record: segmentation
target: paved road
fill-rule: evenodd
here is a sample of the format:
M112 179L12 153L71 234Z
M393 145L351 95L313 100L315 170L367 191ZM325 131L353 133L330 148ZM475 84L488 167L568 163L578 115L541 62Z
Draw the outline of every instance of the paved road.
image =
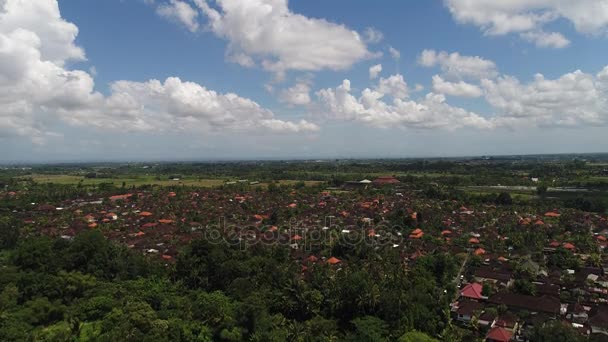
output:
M458 273L453 281L453 282L456 286L457 290L455 296L452 301L453 302L457 300L459 296L458 282L465 268L466 264L468 261L470 255L468 252L461 266Z

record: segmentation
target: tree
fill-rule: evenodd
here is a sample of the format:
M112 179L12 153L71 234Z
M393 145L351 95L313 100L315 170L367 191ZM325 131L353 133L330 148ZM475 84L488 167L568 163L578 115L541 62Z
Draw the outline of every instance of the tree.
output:
M565 324L560 321L550 321L541 326L537 326L533 332L531 340L541 342L574 342L585 341L569 324Z
M439 342L438 340L433 338L426 334L418 331L411 331L399 337L399 342Z
M19 239L20 232L20 228L18 220L14 216L10 215L2 215L0 218L0 249L8 248L12 248L16 246Z
M351 338L352 341L363 342L373 342L385 340L385 339L388 334L388 328L386 323L382 320L376 317L372 316L363 316L365 317L358 318L351 321L351 323L354 327L355 331Z
M546 195L547 191L548 191L548 187L545 185L540 185L536 187L536 191L539 196L542 196Z
M497 197L495 202L499 205L511 205L513 202L511 195L507 192L501 192Z

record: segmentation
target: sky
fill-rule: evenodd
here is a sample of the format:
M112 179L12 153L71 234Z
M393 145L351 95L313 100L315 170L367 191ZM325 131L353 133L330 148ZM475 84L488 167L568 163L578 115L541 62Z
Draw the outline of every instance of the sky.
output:
M0 0L0 162L280 159L436 157L517 154L608 152L608 0L427 0L421 1L307 0Z

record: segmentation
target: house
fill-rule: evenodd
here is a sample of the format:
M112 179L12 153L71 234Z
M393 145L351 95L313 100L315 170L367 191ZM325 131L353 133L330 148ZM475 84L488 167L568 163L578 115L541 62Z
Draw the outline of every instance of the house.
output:
M470 283L472 284L467 284L460 292L460 296L466 298L474 300L476 300L484 299L487 298L482 295L482 285L478 283Z
M591 328L591 332L594 334L601 334L608 335L608 305L603 305L598 307L595 311L590 317L588 323Z
M544 313L555 316L559 315L561 311L561 305L559 299L547 296L541 296L539 297L519 294L515 293L499 292L489 297L487 302L497 305L504 305L513 310L525 310L531 313Z
M568 305L566 318L572 322L582 324L586 323L589 317L587 312L582 305L581 305L577 303L572 303Z
M452 310L456 315L455 320L462 322L470 322L475 314L481 312L483 309L483 304L475 301L469 301L465 300L457 303Z
M476 281L480 283L487 282L495 283L504 287L509 287L512 285L513 281L511 273L503 270L494 270L488 267L481 267L474 271L474 277Z
M372 183L376 186L381 186L392 185L400 183L400 181L395 178L391 176L383 176L376 178Z
M512 340L513 334L512 332L500 327L495 327L490 330L486 336L486 341L491 342L507 342Z

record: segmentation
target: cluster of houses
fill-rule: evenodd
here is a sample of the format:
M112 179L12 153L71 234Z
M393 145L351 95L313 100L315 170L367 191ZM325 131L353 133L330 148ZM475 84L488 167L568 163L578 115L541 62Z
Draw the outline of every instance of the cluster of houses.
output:
M167 263L173 262L181 246L213 229L231 232L230 238L251 243L284 243L291 247L293 260L300 264L304 277L312 264L327 263L337 270L349 262L330 254L318 237L339 238L347 235L351 240L399 250L405 268L422 255L439 252L452 254L464 260L463 272L455 281L458 286L458 295L451 306L452 318L455 322L484 336L489 341L508 341L523 340L534 326L552 320L558 320L575 328L582 335L601 334L608 335L608 260L604 257L608 243L608 224L606 215L556 208L545 209L463 203L453 200L429 199L416 192L400 189L399 181L392 177L380 177L372 181L348 182L343 188L315 192L308 189L276 192L253 190L207 189L141 190L98 198L79 198L57 203L35 204L20 214L30 231L70 239L83 230L97 229L113 240L146 254L156 255ZM561 268L556 263L561 257L576 261L572 267ZM537 249L531 250L524 246L531 243L529 235L536 238ZM392 187L393 191L374 191L375 187ZM347 191L351 189L369 189L365 191Z

